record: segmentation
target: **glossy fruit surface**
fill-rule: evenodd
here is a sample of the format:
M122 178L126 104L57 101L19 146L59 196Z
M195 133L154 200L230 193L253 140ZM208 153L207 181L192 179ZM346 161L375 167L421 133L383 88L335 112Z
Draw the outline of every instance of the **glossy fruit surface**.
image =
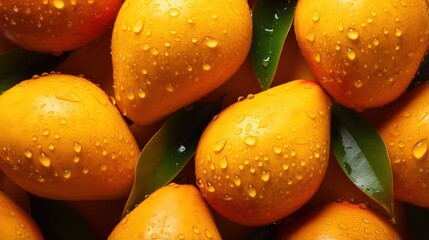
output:
M0 3L0 32L17 45L27 49L35 51L57 53L75 49L88 43L94 40L104 32L111 26L123 1L121 0L97 0L79 1L73 0L69 1L61 0L55 0L51 1L45 0L36 1L30 0L22 0L18 1L10 0L2 0Z
M24 81L10 89L0 96L0 108L9 110L0 115L0 134L4 137L0 138L0 169L17 184L31 193L48 198L74 200L93 200L108 199L124 197L130 190L133 182L135 165L138 155L139 149L127 125L117 109L111 103L107 95L95 85L86 79L70 75L54 74L48 74L38 78Z
M114 76L115 97L119 108L121 112L139 125L148 125L157 121L176 110L189 104L199 99L222 84L237 70L244 60L250 47L252 24L249 7L246 0L205 0L196 2L179 0L168 1L156 0L130 0L125 3L121 9L116 20L112 40L112 53Z
M405 90L414 76L427 49L429 41L429 25L428 2L423 0L393 1L388 0L376 1L369 0L347 1L327 0L323 1L311 0L300 0L297 5L295 15L295 31L300 48L309 65L319 82L334 99L345 106L359 110L385 105L400 96Z
M317 83L307 80L298 80L277 86L255 95L249 95L247 99L236 103L227 108L214 118L205 130L200 140L195 157L197 184L206 199L213 208L224 216L243 225L264 225L283 218L303 205L314 193L322 180L328 163L330 118L330 100Z
M3 224L0 224L0 235L2 239L17 239L40 240L44 239L44 238L37 224L31 217L31 216L4 193L0 190L0 222Z
M429 85L425 83L420 85L408 92L396 101L382 109L383 117L379 122L377 127L387 147L391 162L394 180L394 190L395 198L402 201L425 207L429 207L429 156L428 152L429 120L429 108L427 100L429 96Z
M397 240L402 239L386 217L369 208L364 204L354 204L346 202L332 202L311 210L305 214L298 216L291 225L285 224L280 234L279 239L297 240L306 239L374 239Z
M109 237L108 240L131 239L221 239L210 211L204 200L196 188L191 185L180 185L173 183L159 189L153 193L120 221Z

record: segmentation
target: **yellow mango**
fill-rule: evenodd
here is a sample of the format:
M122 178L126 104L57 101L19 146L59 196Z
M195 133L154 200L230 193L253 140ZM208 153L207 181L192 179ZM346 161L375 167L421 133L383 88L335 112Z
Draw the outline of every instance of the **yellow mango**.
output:
M220 235L215 224L209 208L196 188L191 185L180 185L173 183L159 189L153 193L120 221L107 240L149 239L221 239Z
M121 198L129 194L134 178L135 165L139 152L139 148L127 125L118 110L109 100L108 96L94 84L83 78L75 76L58 74L46 74L38 78L24 81L10 89L0 96L0 108L4 110L0 117L0 136L0 168L12 181L33 194L48 198L70 200L95 200Z
M214 118L202 134L195 156L197 184L206 199L213 208L225 217L242 224L254 226L267 224L278 220L290 214L307 202L317 189L321 182L327 167L329 156L330 113L331 100L317 83L307 80L295 80L284 84L277 86L255 95L250 95L244 100L231 105Z

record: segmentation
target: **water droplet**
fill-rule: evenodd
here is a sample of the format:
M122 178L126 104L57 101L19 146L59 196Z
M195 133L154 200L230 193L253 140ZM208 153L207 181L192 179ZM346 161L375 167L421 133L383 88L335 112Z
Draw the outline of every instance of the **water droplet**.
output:
M395 31L395 36L400 37L402 35L402 31L398 28L396 28Z
M347 37L352 40L354 40L358 39L359 35L359 32L353 28L349 28L347 32Z
M315 39L315 34L313 33L311 33L307 35L306 38L308 41L313 42Z
M282 163L282 169L286 171L287 170L289 169L289 165L286 163Z
M82 147L78 142L74 142L73 148L76 153L80 153L82 149Z
M268 126L268 124L265 120L261 120L259 123L258 127L260 128L264 128ZM249 96L252 94L249 94L248 97L249 100Z
M53 151L55 149L55 145L52 143L51 142L48 146L49 150Z
M317 52L314 57L314 60L319 63L320 63L321 59L321 54L318 52Z
M106 171L107 169L107 164L103 163L101 163L100 166L101 171Z
M67 120L63 118L60 118L59 121L62 125L65 125L67 122Z
M356 55L355 51L350 48L347 48L347 57L351 60L355 60L356 56Z
M261 62L261 65L265 68L267 68L271 63L270 57L268 56L264 58L263 58Z
M76 163L78 163L80 161L80 157L78 156L74 156L73 158L73 162Z
M247 192L249 196L253 198L255 197L257 193L255 188L254 188L252 184L250 184L249 183Z
M403 148L405 147L405 143L403 141L399 141L401 142L398 142L398 147L402 149Z
M80 98L74 94L72 93L56 93L55 96L57 99L71 102L81 102Z
M155 56L157 56L159 54L159 50L158 49L153 47L153 48L150 49L150 53Z
M234 183L236 186L240 186L241 184L241 178L239 176L235 175L234 180L233 178Z
M170 16L175 17L179 15L180 13L180 11L178 9L174 8L170 8L168 12Z
M37 181L41 183L45 181L45 179L40 175L39 175L36 177Z
M172 84L167 84L165 88L167 92L174 92L174 88Z
M215 192L215 188L209 180L207 183L207 191L211 192L211 193Z
M216 48L218 45L218 41L216 39L207 37L205 40L205 43L207 47L212 48Z
M417 159L417 160L421 160L427 153L428 149L428 142L427 138L423 138L425 139L421 140L415 144L412 148L412 153L413 157Z
M205 62L203 62L202 65L202 69L206 71L210 70L211 69L211 65Z
M39 161L44 167L50 167L51 163L51 161L49 157L43 152L40 152Z
M65 3L61 0L54 0L53 3L54 7L58 9L63 9L65 5Z
M294 184L293 183L293 180L290 178L287 179L287 184L290 185Z
M361 88L363 84L363 81L359 79L358 79L354 81L354 86L358 88Z
M200 234L200 230L197 228L199 227L193 226L193 232L196 234Z
M338 227L343 230L347 230L348 229L346 225L342 224L339 224Z
M225 156L221 159L219 164L222 169L226 169L228 165L228 161L226 156Z
M31 150L30 149L26 149L24 152L24 155L28 158L30 159L32 156L33 155Z
M251 146L255 145L258 139L258 137L256 136L246 136L244 139L244 143L249 146Z
M366 218L363 218L361 219L362 221L363 222L367 224L369 224L369 220Z
M142 31L144 24L144 22L140 19L134 24L133 29L133 31L136 33L140 33Z
M222 151L225 146L227 140L225 139L221 139L223 140L220 140L217 142L215 144L213 148L213 149L215 152L219 152Z
M65 179L69 179L71 176L71 170L69 169L64 169L63 172L63 176Z
M312 18L313 21L315 22L319 21L320 17L320 16L318 12L314 12Z
M279 146L273 146L273 149L274 153L279 154L283 151L282 150Z
M264 171L266 170L262 171L261 175L261 179L265 182L267 182L270 178L270 172L268 171Z
M205 232L205 236L209 239L213 238L212 237L212 235L209 230L206 229Z

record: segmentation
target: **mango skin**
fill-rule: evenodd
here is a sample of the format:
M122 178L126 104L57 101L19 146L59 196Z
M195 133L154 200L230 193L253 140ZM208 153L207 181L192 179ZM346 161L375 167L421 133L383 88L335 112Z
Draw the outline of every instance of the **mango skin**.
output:
M255 95L249 95L247 99L231 105L214 118L204 131L199 143L195 157L197 184L204 197L217 212L229 219L244 225L257 226L271 223L285 217L299 208L310 199L317 189L321 182L327 167L329 156L330 110L331 100L317 83L307 80L296 80L272 88Z
M112 38L112 57L115 99L121 112L138 125L149 125L161 119L175 111L201 98L228 80L244 61L250 48L252 33L252 21L249 7L246 0L205 0L199 1L129 0L122 7L119 12L114 26Z
M0 3L0 34L2 34L18 46L34 51L56 53L75 49L84 45L94 40L107 30L112 24L124 0L109 0L67 1L63 0L59 1L50 1L46 0L42 1L24 0L17 1L11 0L2 0Z
M138 146L127 125L119 112L109 100L108 96L94 84L87 80L76 76L58 74L46 75L38 78L24 81L10 89L0 96L0 108L6 110L0 117L0 136L0 170L18 185L31 193L46 198L66 200L100 200L121 198L126 196L129 192L133 183L135 167L139 152Z
M429 207L429 159L428 148L429 126L429 107L428 103L429 93L429 84L423 83L406 93L393 103L388 105L381 110L383 118L380 118L377 127L386 145L389 155L392 167L394 184L394 194L396 199L409 203L423 207Z
M308 209L308 211L297 216L290 224L286 221L280 225L279 235L276 239L284 240L319 239L383 239L398 240L403 239L392 224L387 217L372 209L364 204L355 204L344 201L342 202L331 202L323 204L313 209Z
M37 240L43 240L44 238L41 231L36 223L29 213L24 210L15 202L4 193L5 192L0 191L0 222L3 224L0 224L0 235L2 239L14 239Z
M171 182L170 184L157 190L152 194L121 220L109 236L108 240L146 239L222 239L219 233L209 209L204 200L194 185L179 185Z
M385 105L399 97L406 89L413 78L428 47L429 41L429 18L427 1L421 0L394 1L386 0L377 1L369 0L344 1L332 0L316 1L312 0L299 0L296 8L294 24L296 36L301 50L312 71L322 86L338 103L360 111L366 109Z

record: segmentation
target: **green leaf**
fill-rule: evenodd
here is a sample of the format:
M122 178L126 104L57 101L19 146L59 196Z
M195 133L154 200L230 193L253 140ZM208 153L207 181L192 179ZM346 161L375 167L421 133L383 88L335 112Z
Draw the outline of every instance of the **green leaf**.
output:
M251 48L250 52L253 69L259 82L263 89L268 89L272 83L277 67L278 63L286 37L292 25L296 3L296 0L256 0L253 10L253 35Z
M376 129L367 121L354 111L340 105L334 104L332 108L332 127L331 140L333 152L343 170L352 181L356 185L364 192L381 206L393 217L394 202L393 193L393 188L392 171L388 154L386 147L381 137Z
M24 80L31 78L35 74L41 74L44 72L48 72L52 71L67 57L69 53L64 53L59 56L55 56L51 54L34 52L19 48L17 48L4 52L0 54L0 94L16 84Z
M156 134L152 138L140 153L136 169L136 175L133 188L125 206L122 217L123 217L150 194L159 188L170 182L182 170L189 160L195 153L200 136L208 123L221 109L221 101L217 101L210 103L205 103L199 102L190 107L179 110L170 117Z
M97 238L84 218L71 208L64 203L59 201L40 198L35 196L31 196L31 202L32 216L38 224L46 240L73 240L77 239L82 240L92 240Z
M429 221L429 210L413 205L409 204L404 205L406 208L407 218L411 232L412 238L414 240L426 240L428 235L429 235L429 230L427 226L427 224Z

